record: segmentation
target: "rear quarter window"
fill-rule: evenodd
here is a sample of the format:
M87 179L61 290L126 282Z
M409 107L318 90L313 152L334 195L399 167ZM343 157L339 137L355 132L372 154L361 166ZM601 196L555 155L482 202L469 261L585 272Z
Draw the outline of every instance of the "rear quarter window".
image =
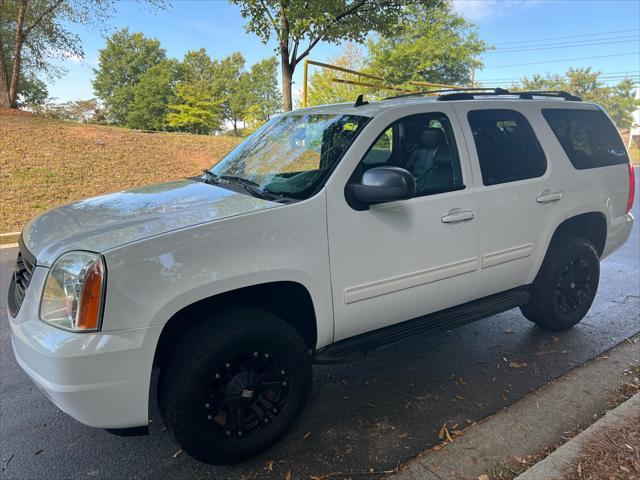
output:
M600 110L566 109L543 109L542 113L559 142L574 168L581 170L628 163L629 159L624 145L616 128L606 114Z

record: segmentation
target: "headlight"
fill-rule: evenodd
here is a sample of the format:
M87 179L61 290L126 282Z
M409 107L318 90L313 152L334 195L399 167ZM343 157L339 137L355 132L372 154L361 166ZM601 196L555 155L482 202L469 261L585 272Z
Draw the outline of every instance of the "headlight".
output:
M105 266L101 256L90 252L78 251L64 254L57 259L50 270L45 285L40 310L40 317L43 321L64 329L76 331L94 331L99 330L105 282Z

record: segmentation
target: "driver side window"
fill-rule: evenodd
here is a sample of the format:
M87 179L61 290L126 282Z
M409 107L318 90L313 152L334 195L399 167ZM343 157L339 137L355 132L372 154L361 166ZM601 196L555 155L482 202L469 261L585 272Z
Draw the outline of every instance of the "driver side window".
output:
M369 169L381 166L394 166L406 169L413 175L416 181L416 196L430 195L464 188L458 154L449 118L444 113L428 113L408 116L393 123L379 136L362 160L355 173L356 176L360 176Z

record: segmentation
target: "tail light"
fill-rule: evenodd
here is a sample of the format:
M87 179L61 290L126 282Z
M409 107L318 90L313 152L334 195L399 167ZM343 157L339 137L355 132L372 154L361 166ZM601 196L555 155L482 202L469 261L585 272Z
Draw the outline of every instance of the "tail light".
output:
M635 192L635 182L634 167L632 163L628 163L629 181L629 191L627 207L626 211L628 214L631 210L634 202Z

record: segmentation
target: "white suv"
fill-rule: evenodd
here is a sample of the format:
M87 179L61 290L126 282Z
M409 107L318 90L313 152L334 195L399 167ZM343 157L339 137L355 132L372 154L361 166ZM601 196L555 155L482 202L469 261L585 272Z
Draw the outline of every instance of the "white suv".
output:
M22 232L20 252L9 292L9 317L16 361L57 406L84 424L109 429L147 428L150 395L157 395L167 429L188 454L211 463L230 463L266 448L286 431L302 407L310 387L312 363L338 363L362 352L426 332L442 331L516 307L541 329L560 330L572 327L586 315L598 288L599 261L623 244L631 231L634 176L625 147L611 120L602 109L564 92L510 92L500 90L444 92L438 97L410 96L369 103L329 105L291 112L270 120L203 176L97 197L50 210L33 219ZM160 367L158 390L150 392L152 368Z

